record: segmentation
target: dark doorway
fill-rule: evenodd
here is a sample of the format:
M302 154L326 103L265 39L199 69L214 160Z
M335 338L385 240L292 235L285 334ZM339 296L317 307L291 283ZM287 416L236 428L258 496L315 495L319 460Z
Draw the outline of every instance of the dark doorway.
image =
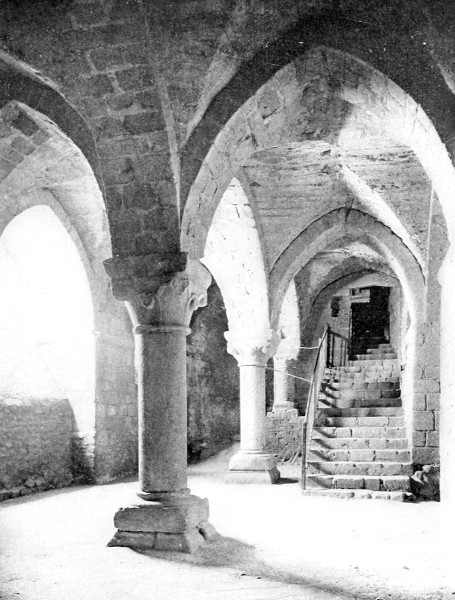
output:
M351 358L357 354L363 354L367 349L377 347L380 343L389 343L389 329L390 325L389 310L389 300L390 288L386 287L373 286L368 288L355 289L351 289Z

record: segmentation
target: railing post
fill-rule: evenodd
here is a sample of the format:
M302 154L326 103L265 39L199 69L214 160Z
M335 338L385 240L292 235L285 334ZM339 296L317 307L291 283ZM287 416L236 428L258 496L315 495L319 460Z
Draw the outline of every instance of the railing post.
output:
M329 340L330 328L326 326L324 333L319 343L317 354L309 391L306 413L303 425L302 438L302 488L306 490L306 476L309 446L311 441L313 425L316 417L319 393L325 369L328 363L328 354L330 346L330 338Z

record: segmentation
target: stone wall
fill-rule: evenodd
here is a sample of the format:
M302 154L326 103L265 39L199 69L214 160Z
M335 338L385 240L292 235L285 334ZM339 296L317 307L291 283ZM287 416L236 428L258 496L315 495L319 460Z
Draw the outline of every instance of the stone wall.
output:
M439 270L448 248L447 229L439 202L434 196L428 238L427 274L426 319L420 326L417 333L416 366L414 388L413 437L413 461L417 464L438 464L440 460L439 450L440 382L440 314L441 289L437 278Z
M59 399L19 399L4 397L0 401L0 500L27 495L37 491L68 485L73 479L71 471L72 411L68 401Z
M220 290L213 282L208 291L208 305L194 313L191 325L192 331L187 343L188 387L188 448L190 461L209 456L230 443L239 434L240 420L239 395L239 371L236 360L226 351L226 341L223 334L228 328L226 315Z
M287 410L267 413L266 422L266 447L267 451L277 456L279 460L283 461L292 459L301 447L302 443L302 435L303 417L299 416L296 409Z

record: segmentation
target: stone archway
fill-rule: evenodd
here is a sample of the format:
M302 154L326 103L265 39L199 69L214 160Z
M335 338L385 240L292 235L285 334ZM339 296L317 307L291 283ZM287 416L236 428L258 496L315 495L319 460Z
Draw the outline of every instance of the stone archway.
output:
M102 194L91 167L79 148L48 117L17 101L12 101L2 109L2 120L9 133L2 138L1 150L6 153L8 146L15 161L0 177L0 189L3 199L0 211L0 232L17 215L38 205L51 208L71 238L85 269L93 302L94 324L92 328L96 350L95 391L93 395L94 427L79 440L86 467L85 476L98 481L111 480L120 474L133 471L137 463L137 433L136 388L133 375L122 367L125 361L133 367L133 349L128 319L125 309L111 297L109 281L101 264L111 253L110 238Z

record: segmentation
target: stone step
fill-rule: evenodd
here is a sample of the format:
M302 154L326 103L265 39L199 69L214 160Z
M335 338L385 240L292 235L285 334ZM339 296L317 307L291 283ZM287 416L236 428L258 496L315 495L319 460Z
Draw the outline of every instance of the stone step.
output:
M408 449L408 441L406 437L398 438L388 438L384 437L378 438L360 438L350 437L346 438L326 437L320 436L322 437L313 437L310 446L311 450L342 449L363 449L384 450L388 449L399 450L404 450Z
M400 377L398 374L394 375L376 375L378 374L370 375L371 374L366 375L362 373L356 373L352 374L346 374L335 377L331 379L322 380L324 384L330 385L334 383L339 383L350 386L349 385L353 386L354 384L387 382L400 383Z
M356 462L362 461L365 462L394 462L409 463L411 459L409 450L388 449L378 450L368 448L360 449L353 449L347 448L335 449L319 447L311 445L308 458L312 462L332 461L337 462L349 461Z
M394 347L390 344L382 344L377 347L367 349L366 352L368 354L377 354L390 353L394 353L395 351Z
M319 409L321 413L330 417L382 417L380 416L398 417L403 415L403 411L402 407L395 407L385 406L383 407L367 407L359 408L361 407L347 408L332 408L324 407Z
M391 352L389 353L378 353L372 354L368 353L364 354L356 354L356 361L379 361L382 363L387 360L395 359L399 358L395 352Z
M323 413L318 420L318 424L328 427L383 427L387 426L394 427L404 427L404 420L402 416L354 416L350 417L326 416Z
M394 462L384 461L380 462L372 461L359 461L355 462L349 461L309 461L307 467L307 474L314 474L339 475L370 476L399 476L404 475L411 476L413 472L411 463Z
M373 476L351 475L336 475L306 474L306 489L365 489L375 491L384 491L388 492L399 491L405 492L410 491L410 479L407 475L391 476Z
M362 368L359 366L358 368L354 367L340 367L338 371L334 372L334 371L327 373L327 376L340 378L355 377L382 377L399 376L401 372L399 365L393 366L370 365L370 364Z
M364 368L373 369L374 367L391 368L400 366L397 359L391 358L382 358L380 359L372 358L368 355L361 355L367 358L358 359L353 361L348 361L348 364L346 368L353 367L360 369Z
M367 388L360 388L352 387L341 390L331 390L326 387L320 391L319 397L327 397L332 399L361 400L363 399L372 400L383 398L399 398L401 394L401 390L397 388L393 389Z
M350 438L365 438L406 438L406 431L404 427L318 427L313 428L313 438Z
M364 408L395 407L395 408L402 407L402 402L401 398L383 398L371 400L369 399L354 399L350 400L339 398L329 398L324 396L319 398L319 407L323 407L343 409L358 408Z
M400 491L394 492L383 492L385 491L376 492L371 490L361 489L354 490L332 489L320 489L314 488L302 490L302 495L311 497L316 496L345 499L362 499L385 500L403 502L411 502L415 500L415 497L409 492L404 492Z
M390 381L375 379L371 381L366 381L365 378L349 378L341 381L324 381L322 388L323 390L336 391L342 391L350 389L399 389L400 385L400 381Z

